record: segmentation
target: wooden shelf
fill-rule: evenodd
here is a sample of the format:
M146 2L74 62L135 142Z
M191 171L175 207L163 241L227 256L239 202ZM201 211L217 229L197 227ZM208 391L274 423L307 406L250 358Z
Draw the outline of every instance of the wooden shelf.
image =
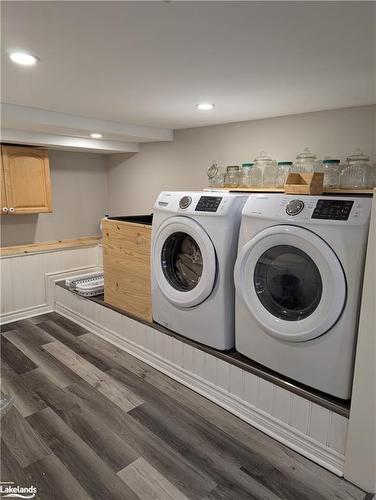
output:
M204 191L213 191L234 192L257 193L283 193L285 192L283 188L205 188ZM367 194L371 195L375 194L375 189L340 189L328 188L324 190L324 194L344 194L342 195L351 194Z
M0 256L2 257L14 255L25 254L29 254L39 252L45 252L65 249L87 247L94 246L98 244L101 239L98 235L94 237L85 237L74 239L60 240L56 241L36 243L32 244L3 247L0 248Z
M368 194L372 195L376 193L375 192L374 189L337 189L331 188L333 189L324 189L324 193L339 194Z

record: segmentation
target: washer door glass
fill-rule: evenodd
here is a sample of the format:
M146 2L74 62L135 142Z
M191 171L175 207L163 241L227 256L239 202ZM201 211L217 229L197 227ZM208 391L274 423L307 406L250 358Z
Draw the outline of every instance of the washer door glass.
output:
M290 245L277 245L263 253L256 264L254 274L254 286L259 299L265 308L275 316L287 321L296 321L306 318L315 311L321 299L322 293L322 282L319 269L309 255L297 248Z
M181 291L189 291L196 287L201 279L203 268L203 261L201 252L198 243L189 234L182 232L177 232L170 235L166 240L163 246L161 254L161 259L162 267L165 277L174 288Z
M345 276L340 262L330 246L316 234L309 230L289 225L281 225L268 228L258 233L246 243L239 251L235 267L235 282L237 293L237 299L243 302L247 308L251 317L259 324L263 331L283 341L298 342L311 340L327 332L336 322L340 316L345 304L347 291ZM250 328L250 342L252 337L252 332Z
M153 238L152 263L153 277L156 284L167 300L178 307L192 307L201 303L209 297L214 287L216 276L216 256L213 244L207 233L199 223L189 217L177 216L166 220L157 231Z

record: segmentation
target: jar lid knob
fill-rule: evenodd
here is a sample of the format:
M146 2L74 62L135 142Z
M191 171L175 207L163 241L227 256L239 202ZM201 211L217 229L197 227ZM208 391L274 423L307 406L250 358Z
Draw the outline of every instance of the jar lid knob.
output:
M318 157L313 153L309 147L305 147L302 153L298 154L296 157L297 159L306 158L314 159Z

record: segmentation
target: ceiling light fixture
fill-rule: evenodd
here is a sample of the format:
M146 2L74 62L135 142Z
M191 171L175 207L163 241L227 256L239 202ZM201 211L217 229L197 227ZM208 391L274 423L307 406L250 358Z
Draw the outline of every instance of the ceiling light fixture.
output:
M200 110L210 110L214 108L214 104L208 103L201 103L196 105L196 107Z
M90 134L93 139L98 139L102 138L102 134L98 133L92 133Z
M14 52L9 54L9 56L12 61L20 65L29 66L31 66L35 64L39 61L39 58L30 54L25 53L21 52Z

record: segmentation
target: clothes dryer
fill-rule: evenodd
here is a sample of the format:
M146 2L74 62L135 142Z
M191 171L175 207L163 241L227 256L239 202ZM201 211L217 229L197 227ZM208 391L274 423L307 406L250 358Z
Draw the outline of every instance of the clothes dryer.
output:
M235 269L236 299L236 348L239 352L271 369L306 385L343 399L350 398L360 301L371 205L371 199L363 197L298 196L279 194L259 194L249 198L243 210L238 253Z
M220 350L228 350L234 346L234 291L233 274L242 209L248 196L219 192L162 192L155 203L152 230L152 307L154 320L177 333L196 341Z

